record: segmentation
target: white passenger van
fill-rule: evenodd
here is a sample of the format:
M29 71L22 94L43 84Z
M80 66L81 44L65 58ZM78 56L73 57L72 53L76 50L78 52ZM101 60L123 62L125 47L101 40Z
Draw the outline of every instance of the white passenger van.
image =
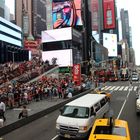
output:
M61 115L59 115L56 121L56 130L58 135L62 137L69 138L85 138L89 133L91 129L96 118L102 118L109 110L109 104L108 99L106 95L98 94L87 94L83 96L68 103L61 109Z

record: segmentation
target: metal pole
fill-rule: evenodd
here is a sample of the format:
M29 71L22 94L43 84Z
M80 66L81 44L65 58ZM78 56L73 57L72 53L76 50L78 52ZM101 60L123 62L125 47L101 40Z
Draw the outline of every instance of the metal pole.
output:
M94 83L93 80L94 80L93 76L94 78L94 63L93 50L93 42L94 42L91 38L91 66L92 64L91 70L92 82L92 88L94 84Z
M13 62L14 64L14 52L12 52Z

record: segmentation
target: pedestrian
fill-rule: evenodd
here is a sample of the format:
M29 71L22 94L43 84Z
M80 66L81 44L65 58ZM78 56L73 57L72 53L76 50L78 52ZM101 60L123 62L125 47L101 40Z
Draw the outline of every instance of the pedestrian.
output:
M0 117L2 117L5 123L6 119L6 118L4 114L5 112L6 106L5 108L5 103L1 101L3 100L0 99Z
M4 121L2 117L0 115L0 128L4 126Z
M130 80L130 86L132 86L132 80Z
M20 119L22 117L23 118L27 118L28 116L28 111L26 105L24 105L23 108L19 114L18 118Z

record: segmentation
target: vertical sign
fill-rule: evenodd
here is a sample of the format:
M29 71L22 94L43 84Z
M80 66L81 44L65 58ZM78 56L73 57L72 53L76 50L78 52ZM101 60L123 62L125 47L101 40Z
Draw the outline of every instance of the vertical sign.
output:
M24 35L28 35L29 33L29 16L27 15L23 15L23 31Z
M98 31L98 25L99 27L98 20L99 16L98 13L99 15L98 10L98 0L91 0L91 11L92 15L91 13L92 17L92 30L94 31Z
M46 3L47 7L46 5L47 18L46 22L47 20L47 30L53 29L52 18L52 0L47 0Z
M76 82L76 83L78 86L81 85L81 65L79 64L74 64L73 67L73 81Z
M114 0L103 0L103 5L104 19L104 29L111 29L115 28L115 4Z

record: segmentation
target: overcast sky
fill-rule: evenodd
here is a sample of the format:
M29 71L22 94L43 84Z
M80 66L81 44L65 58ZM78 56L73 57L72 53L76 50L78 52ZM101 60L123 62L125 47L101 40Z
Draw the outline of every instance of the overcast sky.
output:
M140 36L139 38L140 34L139 36L140 28L139 30L140 24L140 15L139 17L140 9L140 0L116 0L116 2L118 6L119 9L119 7L121 8L125 8L123 9L128 10L129 14L129 21L130 25L132 28L132 44L135 51L136 60L136 64L139 65L140 65L140 42L139 44ZM13 13L14 13L14 8L13 10L14 4L14 0L5 0L5 1L8 7L9 5L10 7L10 12Z
M128 10L129 16L129 23L132 28L132 46L134 49L135 50L136 62L137 65L140 65L140 44L139 46L140 42L139 44L140 36L139 38L140 34L139 36L140 28L139 30L140 24L140 14L139 16L140 10L140 0L117 0L117 3L118 7L125 8L123 9Z

